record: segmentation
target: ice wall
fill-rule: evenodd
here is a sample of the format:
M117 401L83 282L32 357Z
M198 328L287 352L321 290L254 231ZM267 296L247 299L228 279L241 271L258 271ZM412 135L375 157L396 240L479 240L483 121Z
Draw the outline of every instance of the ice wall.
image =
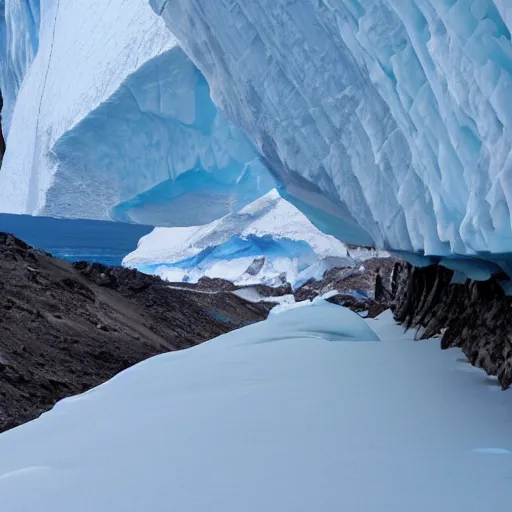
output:
M249 134L286 187L284 191L316 224L350 242L369 237L379 246L437 255L512 252L510 207L512 199L512 108L509 100L512 83L511 7L506 0L358 0L218 0L150 0L154 10L162 15L182 46L208 80L215 103Z
M179 47L175 46L145 63L124 81L113 95L55 142L52 152L58 164L42 210L47 215L88 218L110 218L122 221L165 226L182 226L208 223L243 207L271 189L275 183L244 134L221 115L211 101L208 86L201 74Z
M0 89L3 98L2 115L2 133L7 136L17 95L22 81L28 68L32 62L38 48L39 32L39 20L40 12L39 0L0 0L0 63Z
M23 80L17 99L7 142L7 149L0 175L0 206L2 211L17 213L37 213L44 207L46 192L52 183L57 163L52 152L54 143L71 127L112 95L126 77L149 59L175 45L175 41L163 25L156 20L153 12L143 3L122 0L82 2L77 0L42 0L40 7L39 49ZM13 21L14 27L23 35L23 28L18 18Z
M245 205L269 190L275 185L253 146L239 130L220 115L210 98L208 86L200 73L181 50L163 22L144 0L83 1L79 0L41 0L40 11L39 50L30 66L28 56L24 61L21 50L12 50L21 41L26 41L32 33L19 11L26 2L6 0L5 13L15 32L4 32L4 48L8 48L11 59L2 58L25 70L16 74L21 82L7 142L7 151L0 174L0 210L6 212L100 219L113 219L163 225L203 224ZM13 14L12 5L18 5L18 12Z

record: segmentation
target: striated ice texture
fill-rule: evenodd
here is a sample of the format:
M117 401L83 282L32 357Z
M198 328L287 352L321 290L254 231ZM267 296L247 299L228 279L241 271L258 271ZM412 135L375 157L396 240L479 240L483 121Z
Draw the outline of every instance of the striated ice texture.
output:
M320 279L325 271L335 266L346 266L354 263L345 245L334 237L324 234L314 227L303 214L285 200L274 190L238 212L226 216L205 226L182 228L158 228L141 239L136 250L124 258L123 264L147 273L155 274L170 281L197 282L202 276L227 279L239 285L264 284L278 286L288 282L297 287L310 278Z
M38 48L39 30L39 0L0 0L0 89L3 97L2 120L2 130L5 137L8 133L17 94L27 69L30 65Z
M7 140L7 151L0 174L0 211L96 219L112 219L162 225L191 225L203 224L244 206L274 187L275 183L260 160L257 151L241 131L220 115L211 100L206 81L180 48L164 23L144 0L65 0L33 1L33 12L40 12L40 24L29 25L23 18L28 9L26 0L5 0L5 26L15 27L3 40L4 60L12 65L15 72L3 71L2 88L17 99Z
M244 207L277 185L281 194L302 210L317 227L347 242L369 244L410 254L480 256L512 252L511 204L512 198L512 108L509 101L512 88L512 5L506 0L191 0L0 0L0 86L5 102L3 117L8 149L0 175L0 211L119 220L174 226L202 225Z
M350 242L370 238L379 246L434 255L511 252L512 158L512 48L509 29L512 25L512 6L508 0L295 0L150 0L154 10L162 15L181 45L208 80L215 104L250 135L285 187L282 193L297 204L320 227Z

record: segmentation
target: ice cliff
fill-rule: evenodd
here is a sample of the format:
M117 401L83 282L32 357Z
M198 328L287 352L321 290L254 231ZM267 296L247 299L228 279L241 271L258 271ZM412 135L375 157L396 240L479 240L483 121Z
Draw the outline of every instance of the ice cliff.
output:
M242 0L121 0L84 2L77 0L3 0L0 4L1 87L6 103L4 111L7 151L0 175L0 209L4 211L96 218L111 218L162 225L189 226L204 224L244 207L276 186L266 168L270 169L282 195L301 209L318 228L345 241L429 255L475 255L485 259L491 253L512 253L512 229L510 206L512 199L512 111L509 100L512 83L512 8L506 0Z
M151 0L153 8L162 15L184 49L208 80L215 103L238 125L248 132L285 187L285 194L303 209L316 224L348 241L373 240L377 245L430 254L508 252L512 250L510 207L512 199L512 110L510 103L512 52L509 29L512 25L512 8L507 0L358 0L218 0Z
M236 213L230 214L205 226L177 228L158 228L141 239L136 250L124 259L123 264L147 273L154 274L170 281L197 282L202 276L226 279L240 285L263 284L279 286L287 282L296 287L311 278L321 279L325 271L335 266L346 266L354 263L345 245L332 236L326 235L314 227L303 214L273 191Z
M164 23L144 0L44 1L4 0L0 29L2 58L5 64L0 75L0 86L6 102L4 132L7 136L7 151L0 175L0 209L7 212L101 219L115 219L163 225L194 225L209 222L249 203L272 188L274 183L253 146L239 130L219 114L211 99L206 81L178 46Z
M4 134L8 133L16 98L22 81L28 68L32 62L38 48L40 7L39 0L14 1L10 0L0 0L0 57L1 61L0 72L0 86L3 98L2 113L2 128Z

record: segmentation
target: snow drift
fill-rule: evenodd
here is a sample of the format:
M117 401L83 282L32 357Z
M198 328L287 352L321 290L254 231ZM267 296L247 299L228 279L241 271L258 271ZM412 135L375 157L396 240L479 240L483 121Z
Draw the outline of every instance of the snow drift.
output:
M346 266L353 263L345 245L336 239L317 230L305 216L273 190L269 193L236 213L228 215L208 225L186 228L158 228L141 239L136 250L124 258L123 265L148 273L155 274L170 281L181 281L196 282L203 276L228 279L239 285L260 284L278 286L288 282L296 286L313 277L320 279L325 271L335 266Z
M162 355L135 366L88 393L64 400L37 420L0 435L0 500L10 511L70 512L211 511L233 512L292 511L297 512L355 510L370 512L424 512L455 510L473 512L503 508L510 498L510 420L508 396L494 391L497 387L458 359L460 352L439 352L438 342L381 341L356 314L336 306L320 304L282 312L269 320L229 334L189 350ZM390 326L378 328L383 334Z

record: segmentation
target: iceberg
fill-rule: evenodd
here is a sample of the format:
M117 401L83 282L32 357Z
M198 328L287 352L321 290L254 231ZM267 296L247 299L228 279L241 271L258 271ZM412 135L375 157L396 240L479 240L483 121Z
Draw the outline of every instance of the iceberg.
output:
M483 379L481 373L460 360L460 351L441 352L435 339L417 343L377 337L356 314L338 306L320 303L282 312L266 320L186 350L158 356L130 368L94 390L59 402L51 412L0 436L0 500L8 505L9 512L83 512L198 511L227 512L293 511L297 512L355 510L378 512L426 512L452 510L476 511L500 509L510 496L510 411L508 394L495 392L496 385ZM378 328L384 335L393 326L385 323Z
M361 0L315 0L219 0L151 0L152 7L162 16L181 45L209 82L215 103L238 126L248 133L284 186L282 195L301 208L317 226L347 242L362 243L369 238L377 246L401 251L441 256L451 254L512 253L512 230L510 210L512 199L512 110L509 99L512 82L512 9L507 0Z
M227 279L238 285L265 284L271 286L280 286L288 282L295 288L311 278L321 279L325 271L337 266L346 266L355 264L344 243L317 230L300 211L279 196L275 189L236 213L230 214L205 226L167 228L159 226L140 240L137 249L124 258L123 265L134 268L146 273L154 274L173 282L196 282L202 277Z
M92 2L48 0L40 4L33 0L34 6L40 7L40 23L37 31L22 21L22 0L5 0L5 20L16 28L0 41L17 73L16 87L10 86L6 78L2 78L2 90L16 98L11 124L3 128L7 138L7 150L0 174L0 209L4 212L131 222L156 225L203 225L242 207L274 188L275 182L253 146L242 132L217 111L204 78L180 48L163 22L144 1L117 0ZM26 52L11 50L19 45L25 40ZM34 42L32 48L26 41L29 36Z
M0 174L0 210L8 212L114 220L164 226L201 226L240 210L275 187L319 229L348 243L367 245L421 257L427 262L452 256L473 258L469 266L482 266L477 260L498 259L500 267L509 273L512 236L510 205L512 198L512 113L507 96L512 84L512 9L506 0L361 0L295 0L180 0L44 1L0 0L0 83L7 150Z

